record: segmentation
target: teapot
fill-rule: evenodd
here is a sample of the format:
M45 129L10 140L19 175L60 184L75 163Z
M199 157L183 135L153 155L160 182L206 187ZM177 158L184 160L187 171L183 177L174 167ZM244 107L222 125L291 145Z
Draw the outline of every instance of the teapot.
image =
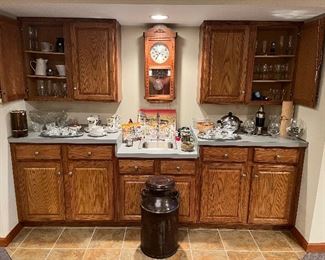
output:
M48 60L46 59L38 58L38 59L30 61L30 66L36 75L42 76L46 76L47 64Z
M217 122L223 130L224 130L230 133L234 133L235 132L239 129L240 125L242 122L238 117L232 114L232 112L229 112L228 114L224 116L219 120Z

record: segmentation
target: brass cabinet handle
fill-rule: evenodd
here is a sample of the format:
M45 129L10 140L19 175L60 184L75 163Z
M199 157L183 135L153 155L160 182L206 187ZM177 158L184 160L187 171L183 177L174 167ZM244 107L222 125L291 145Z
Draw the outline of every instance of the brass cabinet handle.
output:
M257 174L255 174L254 177L257 178L260 176Z
M247 92L244 90L242 90L241 93L244 94Z
M35 155L39 155L39 152L37 151L34 152Z
M71 170L68 174L69 176L73 176L71 175L73 174Z
M180 171L181 169L178 165L176 168L177 171Z
M241 175L242 177L246 177L248 175L246 173L242 173Z
M139 169L139 167L138 166L134 166L135 170L138 171Z
M224 158L228 158L229 156L226 152L224 155Z
M87 156L91 156L92 154L92 152L90 150L87 154L89 155Z
M72 89L77 90L77 87L75 87Z
M276 156L275 154L275 158L274 156L275 160L280 159L281 156L277 154Z
M60 171L56 174L59 176L61 176L61 172Z

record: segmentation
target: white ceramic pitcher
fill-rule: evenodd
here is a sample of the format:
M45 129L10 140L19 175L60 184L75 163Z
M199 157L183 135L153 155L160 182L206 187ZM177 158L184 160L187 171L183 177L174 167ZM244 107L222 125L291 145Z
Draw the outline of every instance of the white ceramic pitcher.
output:
M36 74L34 75L46 76L47 62L49 61L46 59L38 58L38 59L30 61L30 66L34 72Z

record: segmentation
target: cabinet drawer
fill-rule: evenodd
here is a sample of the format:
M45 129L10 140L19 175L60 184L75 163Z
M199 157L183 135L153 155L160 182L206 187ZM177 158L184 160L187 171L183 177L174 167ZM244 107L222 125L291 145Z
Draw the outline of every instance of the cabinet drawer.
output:
M295 149L269 148L255 148L254 151L254 161L256 162L271 163L287 163L294 164L298 162L299 158L299 150Z
M162 160L161 163L161 174L177 174L190 175L194 175L196 170L196 166L195 161L181 160Z
M56 159L61 159L61 146L59 145L49 145L23 144L24 145L17 144L19 145L15 145L15 151L16 159L19 160L26 160L30 159L37 160L44 160L49 159L47 160Z
M217 147L219 148L213 147L205 147L202 149L202 153L203 161L211 161L232 162L243 162L247 161L248 153L248 148L241 148L227 147L223 148Z
M85 159L85 160L89 159L108 160L112 159L113 154L113 150L112 146L108 146L88 145L72 145L68 146L68 158L71 159Z
M154 160L119 160L119 173L122 174L154 174Z

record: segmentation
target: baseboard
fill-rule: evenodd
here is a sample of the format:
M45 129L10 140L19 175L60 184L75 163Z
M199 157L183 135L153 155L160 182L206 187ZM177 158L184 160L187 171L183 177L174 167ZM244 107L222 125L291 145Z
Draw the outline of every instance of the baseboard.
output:
M297 241L303 248L306 252L325 252L325 243L308 243L303 236L296 228L297 227L293 227L291 231L293 236L295 237Z
M0 247L5 247L10 244L10 243L17 235L21 230L23 227L24 226L20 223L18 223L10 232L5 238L0 238Z

